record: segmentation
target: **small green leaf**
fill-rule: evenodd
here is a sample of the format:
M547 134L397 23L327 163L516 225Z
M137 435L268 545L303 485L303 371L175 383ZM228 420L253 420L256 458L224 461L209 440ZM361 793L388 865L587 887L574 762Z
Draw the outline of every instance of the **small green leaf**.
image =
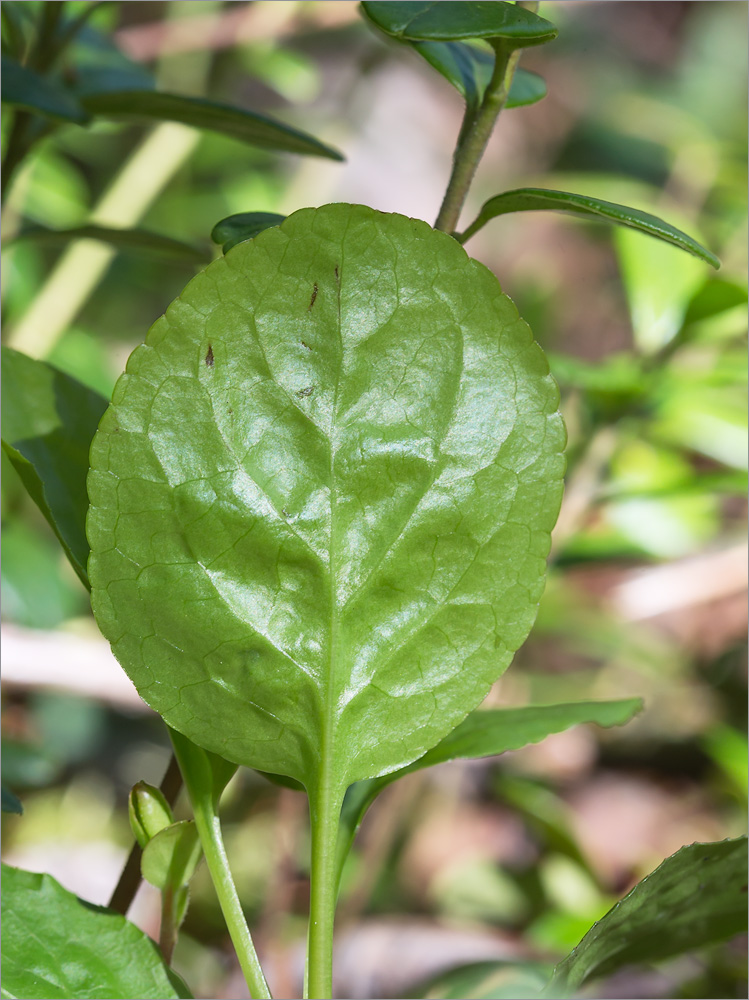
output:
M505 104L505 109L528 106L537 103L547 95L547 89L545 81L540 75L520 67L516 69L511 84L508 98Z
M399 40L412 41L430 40L439 41L453 41L472 38L499 39L506 41L516 48L540 44L553 40L558 33L554 25L530 11L504 0L492 0L481 2L450 2L450 0L418 2L401 2L397 0L364 0L361 6L368 19L383 32Z
M234 214L223 219L215 225L211 233L211 238L215 244L223 244L222 248L224 253L239 243L253 238L266 229L280 224L287 217L273 213L256 212Z
M81 104L92 114L115 120L136 121L166 120L179 122L195 128L215 131L251 145L273 150L326 157L340 162L344 157L336 150L320 142L311 136L269 117L226 104L205 99L140 89L119 92L109 91L86 95L81 98Z
M137 228L131 229L122 229L88 224L60 230L37 226L29 227L22 230L8 245L21 240L31 240L44 245L63 246L75 239L91 239L109 243L118 248L132 250L142 254L149 254L161 257L168 257L192 263L206 263L210 255L199 248L171 237Z
M66 90L60 82L41 75L31 68L23 66L10 56L4 55L2 61L1 75L2 102L58 121L85 124L89 119L89 115L73 94Z
M489 271L468 257L456 241L417 220L343 204L303 210L230 251L193 280L132 356L93 443L89 478L92 602L99 625L143 696L170 724L199 745L250 767L291 776L315 792L323 774L331 792L340 796L351 782L405 766L439 742L481 700L530 630L543 587L546 554L561 495L564 435L556 389L540 349Z
M348 789L343 806L338 847L339 874L357 830L368 808L385 787L405 774L458 758L472 759L496 755L541 741L551 734L561 732L578 724L592 723L605 727L625 724L643 708L641 698L604 702L584 702L519 708L479 710L473 712L437 745L411 764L394 772L356 783Z
M162 891L167 890L177 891L190 881L202 856L202 850L194 820L176 822L162 829L153 836L144 847L141 862L141 869L144 879Z
M626 965L657 961L677 955L690 953L693 949L734 936L747 929L747 837L713 843L698 843L682 848L639 883L600 920L595 924L578 945L557 967L551 983L551 990L560 989L574 991L588 980L611 974Z
M492 75L495 59L492 52L464 42L449 42L423 41L411 43L413 49L456 88L470 107L477 108L481 102ZM537 74L518 68L514 74L508 98L504 107L508 109L533 104L546 96L546 85L542 78Z
M84 527L87 509L86 481L89 447L100 419L107 406L107 399L49 365L2 346L2 445L31 496L51 525L82 582L88 587L86 568L89 548Z
M716 268L720 267L719 259L694 239L657 217L636 209L590 197L566 192L534 188L525 188L505 192L488 200L483 206L476 219L458 238L463 244L489 221L498 216L513 212L536 210L548 210L572 213L587 217L600 219L631 228L669 243L689 253Z
M128 801L128 809L131 829L136 840L141 848L145 848L149 841L153 838L162 830L173 823L174 819L171 808L161 790L143 781L139 781L132 787Z
M4 785L0 786L2 807L2 812L20 815L23 814L23 807L19 798L9 789Z
M25 1000L126 1000L136 997L146 1000L176 1000L192 996L179 978L164 962L154 942L134 925L113 911L87 903L66 890L51 876L19 870L2 864L3 923L2 946L2 975L6 995Z

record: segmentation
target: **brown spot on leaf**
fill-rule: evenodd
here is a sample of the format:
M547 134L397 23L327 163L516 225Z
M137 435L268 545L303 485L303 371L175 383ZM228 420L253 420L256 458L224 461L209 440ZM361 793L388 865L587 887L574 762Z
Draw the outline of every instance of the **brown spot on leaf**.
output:
M308 397L312 394L314 390L314 386L307 386L295 392L295 395L300 398Z
M207 367L212 368L214 365L214 355L211 344L209 344L207 352L205 356L205 363Z
M312 351L312 349L303 339L300 344L309 351Z
M317 283L314 283L311 297L308 309L309 312L311 310L316 300L318 293L318 287Z

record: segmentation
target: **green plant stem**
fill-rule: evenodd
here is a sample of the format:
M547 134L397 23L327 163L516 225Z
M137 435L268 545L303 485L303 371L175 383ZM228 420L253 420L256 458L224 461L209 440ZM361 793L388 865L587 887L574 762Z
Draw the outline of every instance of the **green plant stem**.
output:
M191 793L195 821L209 870L229 932L251 995L256 1000L269 1000L271 995L256 953L231 873L221 831L219 818L205 807L199 798L196 802Z
M231 872L223 840L218 812L218 800L228 778L217 785L215 771L206 752L178 733L171 731L172 742L192 806L196 827L222 912L251 996L255 1000L270 1000L271 996L244 915ZM223 765L236 769L222 760Z
M177 930L175 917L174 894L174 888L169 887L162 891L162 900L159 945L166 963L170 965L177 937Z
M459 138L453 158L453 168L444 199L435 224L435 228L452 234L456 229L461 211L473 178L499 115L506 102L521 50L512 50L498 42L495 46L495 64L493 73L480 107L477 112L467 107Z
M311 849L311 890L308 941L306 998L310 1000L329 1000L332 996L332 969L334 918L338 891L337 856L338 827L343 795L332 788L330 782L324 782L319 793L310 797Z

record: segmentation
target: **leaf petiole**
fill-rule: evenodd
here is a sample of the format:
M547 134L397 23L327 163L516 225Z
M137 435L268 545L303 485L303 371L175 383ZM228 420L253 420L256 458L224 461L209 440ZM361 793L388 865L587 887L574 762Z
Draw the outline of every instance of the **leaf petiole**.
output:
M260 964L245 918L228 862L218 815L218 801L228 781L236 770L236 766L204 750L177 732L169 728L170 735L192 806L195 823L209 870L227 926L252 998L256 1000L270 1000L271 994Z

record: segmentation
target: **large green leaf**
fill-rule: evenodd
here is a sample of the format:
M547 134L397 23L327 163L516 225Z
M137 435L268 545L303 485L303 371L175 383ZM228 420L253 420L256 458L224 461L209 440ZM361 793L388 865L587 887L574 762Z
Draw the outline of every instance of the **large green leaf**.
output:
M411 43L413 48L460 92L469 106L476 108L480 103L491 78L494 67L495 59L493 52L462 42L419 41ZM535 73L518 68L514 73L505 107L509 109L534 104L546 95L546 86L542 77Z
M81 103L89 113L111 119L137 121L162 120L176 121L200 129L215 131L252 145L269 149L325 157L339 161L344 158L338 151L322 143L313 137L267 116L211 100L143 89L123 91L105 91L81 96Z
M106 399L69 376L48 365L8 348L2 347L2 444L32 498L50 523L81 580L87 585L86 566L89 548L85 533L85 520L87 509L86 481L89 447L99 421L107 406Z
M591 723L606 727L624 724L642 709L642 701L636 698L605 702L585 702L518 708L479 710L470 713L466 719L426 754L398 771L356 783L348 789L342 811L337 852L339 876L358 828L368 808L387 785L408 773L459 758L472 759L496 755L541 741L551 734L561 732L578 724Z
M505 192L486 201L475 220L459 238L461 243L465 242L489 221L498 216L508 213L535 210L549 210L573 213L591 218L596 218L634 229L669 243L701 259L716 268L720 268L720 262L714 254L688 235L655 216L636 209L590 197L566 192L534 188L525 188Z
M468 257L456 241L418 221L357 206L335 205L301 211L235 248L192 281L131 357L92 445L88 521L93 606L100 627L144 698L179 732L223 757L342 795L347 784L405 766L436 744L482 700L532 626L543 585L549 534L560 504L564 436L555 385L540 349L489 271Z
M221 244L224 253L239 243L253 238L265 229L278 225L284 220L285 216L274 213L260 212L249 212L235 214L223 219L215 225L211 233L211 239L216 243Z
M138 253L166 257L193 263L205 263L210 255L199 248L171 237L138 228L126 229L88 224L65 229L51 229L40 226L26 227L11 242L19 240L32 240L38 243L54 246L66 246L71 240L90 239L108 243L120 249L132 250Z
M747 837L714 843L698 843L682 848L639 883L600 920L595 924L578 945L556 969L551 985L552 996L560 989L573 991L590 979L611 974L625 965L656 961L682 954L745 931L747 927Z
M179 978L166 966L154 942L134 925L113 911L87 903L66 890L52 876L24 871L2 865L3 922L2 947L2 971L4 995L25 1000L59 1000L63 998L95 1000L127 1000L135 997L162 1000L166 998L187 998L191 995Z
M71 93L58 81L52 80L21 64L8 55L4 55L2 61L2 102L59 121L83 124L89 120L89 115L75 96Z
M360 6L372 23L385 33L400 40L411 41L431 40L438 41L453 41L472 38L500 39L517 48L541 44L554 39L558 33L554 25L530 11L504 0L482 0L468 3L449 0L419 0L412 2L397 0L364 0Z

